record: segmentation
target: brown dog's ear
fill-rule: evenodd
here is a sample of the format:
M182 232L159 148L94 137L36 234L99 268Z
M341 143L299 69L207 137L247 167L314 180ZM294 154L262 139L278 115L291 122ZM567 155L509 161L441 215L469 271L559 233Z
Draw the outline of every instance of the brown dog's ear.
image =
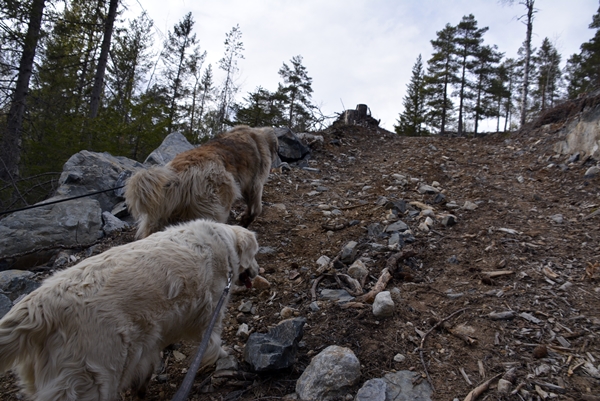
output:
M258 251L258 243L254 232L248 230L242 227L235 226L234 225L237 239L236 244L236 249L238 253L239 258L241 267L246 269L250 268L256 264L255 260L255 256Z

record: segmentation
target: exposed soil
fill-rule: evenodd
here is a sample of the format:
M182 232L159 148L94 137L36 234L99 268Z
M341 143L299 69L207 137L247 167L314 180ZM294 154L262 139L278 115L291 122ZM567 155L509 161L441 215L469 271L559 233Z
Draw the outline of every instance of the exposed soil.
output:
M331 344L349 347L361 361L362 381L350 392L353 396L365 381L396 370L414 370L430 377L435 390L433 400L462 399L481 382L514 368L506 378L514 382L510 390L523 389L515 394L499 394L495 379L479 399L496 400L542 399L544 392L556 394L558 400L600 399L600 382L597 370L600 359L600 212L600 177L583 178L592 160L567 164L566 157L552 157L552 134L539 132L523 135L492 135L482 138L402 138L380 129L346 126L323 131L324 144L315 148L309 166L320 171L298 169L273 172L265 188L263 213L250 228L257 232L261 246L273 249L257 257L271 288L235 293L230 300L223 339L241 361L244 342L235 335L241 321L246 322L254 332L265 332L282 319L279 313L287 306L308 321L296 365L288 371L252 378L210 379L212 368L199 372L190 400L276 400L294 392L295 383L313 356ZM311 311L311 288L318 276L316 260L324 255L334 259L349 241L354 241L370 273L364 289L370 290L396 251L372 245L388 245L388 238L369 236L368 225L390 223L390 212L380 200L384 196L390 200L404 200L410 207L400 219L409 225L416 240L402 249L412 249L416 255L401 262L387 289L399 288L394 317L385 319L375 317L369 304L347 306L318 298L320 311ZM177 362L172 350L165 350L164 371L152 381L147 400L168 400L175 394L197 345L184 343L174 347L188 358ZM433 185L436 180L447 199L461 206L455 209L434 201L436 195L420 194L418 188L423 184ZM9 373L0 382L0 400L17 400L17 386ZM347 266L336 265L319 281L317 295L322 288L339 288L332 272L345 273ZM433 227L427 234L418 228L425 219L415 201L429 206L435 214ZM132 239L132 232L122 233L98 247L97 251ZM256 314L240 314L237 307L248 299L256 305ZM513 318L494 321L489 313L513 311ZM447 227L441 224L442 216L453 213L458 223ZM421 359L419 348L424 334L447 317L445 321L426 335ZM463 209L466 200L477 204L476 210ZM407 357L402 363L393 361L397 353ZM406 175L404 186L392 174ZM212 392L201 392L201 383L208 384ZM335 208L342 213L335 219Z

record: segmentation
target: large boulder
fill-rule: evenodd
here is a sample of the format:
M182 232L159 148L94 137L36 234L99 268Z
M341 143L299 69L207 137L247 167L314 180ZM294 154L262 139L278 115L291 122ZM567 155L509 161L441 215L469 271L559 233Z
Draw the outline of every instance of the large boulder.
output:
M47 259L53 255L44 252L45 249L58 245L67 246L85 246L93 243L104 235L102 228L103 224L101 215L102 211L98 200L87 197L14 213L0 221L0 270L18 267L28 268L17 264L19 258L28 253L45 253ZM34 258L35 264L44 262L44 256L39 258Z
M565 138L554 145L554 151L565 155L578 153L592 157L598 161L600 158L600 89L584 97L566 103L548 111L547 114L559 114L560 109L581 111L570 118L564 126L558 133L558 137Z
M163 141L160 146L149 155L144 162L145 165L164 165L173 159L177 154L194 148L194 146L188 142L184 135L179 132L175 132L168 135Z
M59 187L52 200L62 199L82 195L86 195L92 192L107 191L91 196L91 198L96 199L100 204L102 211L108 211L112 210L113 206L121 200L114 190L109 190L115 188L120 176L126 172L130 173L144 167L139 162L123 157L117 157L113 156L108 153L99 153L83 150L72 156L65 164L59 180Z
M282 162L296 162L302 160L310 155L310 149L288 128L275 128L274 130L277 137L279 146L278 153Z

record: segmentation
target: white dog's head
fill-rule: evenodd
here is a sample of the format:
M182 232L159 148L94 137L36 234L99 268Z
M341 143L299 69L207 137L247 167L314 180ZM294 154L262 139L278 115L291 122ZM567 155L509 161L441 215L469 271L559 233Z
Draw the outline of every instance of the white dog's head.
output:
M254 232L248 230L240 226L231 226L235 232L236 238L236 248L240 262L239 275L236 280L236 285L244 285L249 288L252 286L251 279L257 276L259 272L259 268L255 258L255 256L258 251L258 243Z

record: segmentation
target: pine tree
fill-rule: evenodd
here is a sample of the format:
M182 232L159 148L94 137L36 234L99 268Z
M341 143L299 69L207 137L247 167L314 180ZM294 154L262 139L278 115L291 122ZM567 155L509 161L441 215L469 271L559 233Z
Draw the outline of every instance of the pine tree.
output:
M474 128L473 133L475 136L478 132L479 121L488 117L493 117L497 115L496 103L494 103L495 97L498 94L493 91L497 89L493 78L497 77L496 73L502 54L497 51L496 46L481 46L474 55L473 67L472 71L475 78L473 85L473 90L475 97L473 110Z
M487 27L481 28L477 28L477 22L472 14L464 16L456 28L456 35L455 39L456 45L455 49L457 68L459 72L456 83L458 91L459 104L458 109L458 127L457 132L459 136L463 134L463 129L465 109L467 106L466 102L474 97L475 93L470 90L473 84L469 79L468 75L476 66L474 59L481 50L481 45L483 41L483 35L488 29Z
M29 22L23 46L16 86L12 98L11 106L8 114L6 131L2 137L0 149L0 179L13 181L19 177L19 164L21 156L22 144L22 125L25 112L27 94L32 73L35 54L40 36L42 18L45 6L45 0L34 0L31 5L29 17Z
M407 93L403 100L404 111L399 115L398 124L394 126L395 132L401 135L418 136L428 133L423 127L425 120L425 101L424 97L425 91L424 72L421 54L419 55L412 69L412 74L411 79L407 87Z
M290 61L291 67L284 63L278 72L284 83L279 84L278 92L285 97L284 105L287 116L286 120L287 126L291 129L301 131L305 130L311 125L312 119L312 111L313 106L311 101L312 91L312 79L308 75L306 67L302 65L303 57L300 55L293 57Z
M447 126L453 121L453 104L449 92L450 86L456 79L457 66L454 61L455 57L455 43L456 27L447 24L443 30L437 32L437 38L431 41L434 51L431 58L428 61L428 69L424 78L425 86L425 94L427 114L426 115L426 124L433 129L439 130L440 134L445 134Z
M283 114L283 102L287 99L281 93L277 92L273 93L259 86L254 92L249 92L243 105L237 105L236 110L236 124L243 124L255 127L266 126L279 126L285 124Z
M574 98L581 94L600 87L600 6L593 18L592 22L589 26L590 29L596 29L595 35L590 41L583 43L580 47L580 53L571 55L567 63L566 71L566 76L568 83L568 94L569 98Z
M547 108L553 106L555 100L558 96L559 87L561 76L560 64L561 56L548 38L544 38L542 44L532 60L535 65L535 70L538 72L536 78L536 87L532 93L534 100L534 107L539 111L543 111Z
M239 86L235 84L236 75L239 70L237 64L239 59L244 59L242 52L244 49L242 39L242 34L239 25L235 25L226 36L225 45L225 53L223 58L219 60L219 68L225 72L226 76L218 97L218 104L216 125L213 129L213 136L224 129L225 124L229 123L230 117L229 115L235 94L239 91Z
M173 132L175 128L181 125L183 103L190 93L188 78L190 77L194 56L200 51L197 42L196 35L192 33L194 22L191 12L182 17L184 18L174 26L173 32L169 31L168 36L163 53L163 59L166 66L165 74L166 82L170 99L169 114L169 133Z

